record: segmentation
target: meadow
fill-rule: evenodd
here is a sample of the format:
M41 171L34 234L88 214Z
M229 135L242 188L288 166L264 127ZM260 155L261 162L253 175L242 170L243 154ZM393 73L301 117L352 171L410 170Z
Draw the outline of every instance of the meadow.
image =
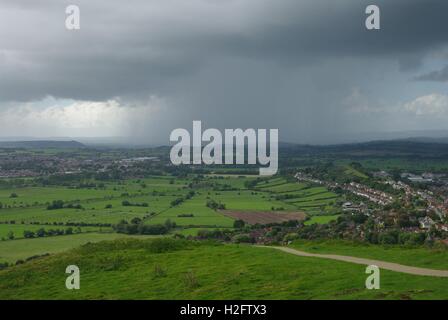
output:
M361 243L339 240L322 240L306 241L296 240L290 245L294 248L312 253L327 254L335 254L380 260L413 266L434 269L448 269L448 250L445 248L435 248L415 247L392 245L373 245L365 243Z
M292 182L280 177L258 182L254 189L270 194L271 199L281 199L284 208L288 210L299 210L305 212L311 216L315 215L332 216L340 212L340 207L336 204L342 200L338 195L330 191L326 187L305 183Z
M299 257L268 248L261 248L244 245L226 245L209 242L198 242L166 239L140 241L131 239L88 244L76 249L46 257L36 259L10 269L0 271L0 299L217 299L445 299L448 293L448 279L414 276L388 271L381 270L381 290L366 290L364 283L366 277L364 266L322 259ZM77 264L81 271L81 290L66 290L65 285L65 267L71 264Z
M210 174L210 175L179 178L168 175L162 176L150 176L146 178L111 181L81 181L70 185L32 186L0 189L0 239L6 242L14 241L18 251L28 253L27 249L21 250L21 246L25 247L25 241L15 242L24 237L24 231L35 232L40 229L59 229L66 230L72 226L78 232L88 232L84 239L90 236L95 237L91 232L112 232L111 226L123 220L130 221L135 218L143 220L145 224L152 225L164 224L168 219L176 224L176 228L173 232L194 236L199 229L232 228L235 220L207 206L207 202L214 201L224 205L226 210L254 212L304 212L310 216L321 215L322 217L310 220L323 223L334 218L334 203L338 197L324 187L288 181L283 176L260 180L257 176L228 174L224 175ZM0 257L10 257L5 252L10 244L0 247ZM63 201L63 206L49 209L53 202L59 200ZM60 239L63 244L65 238L57 235L56 243ZM173 201L180 198L184 200L173 205ZM12 232L15 240L7 239ZM192 190L194 196L186 197ZM47 241L41 241L43 247ZM31 250L32 256L35 251Z
M80 234L68 235L28 239L23 239L11 241L4 241L0 242L0 261L4 262L13 263L19 260L23 260L38 255L51 254L65 251L69 249L75 248L84 244L107 240L112 240L121 238L136 237L147 238L151 236L131 236L114 233L84 233Z
M35 232L41 229L48 230L55 229L59 229L66 230L70 228L76 233L93 232L99 231L100 232L107 231L111 231L111 228L105 227L92 227L88 226L82 227L74 227L76 228L66 226L44 225L31 225L13 224L15 225L7 224L0 224L0 239L6 239L11 232L13 233L14 239L20 239L24 238L24 231L30 231Z
M331 221L338 220L336 219L340 216L338 215L331 215L327 216L312 216L309 220L305 221L304 225L321 224L325 224Z
M442 299L448 295L448 280L381 271L381 291L365 290L365 266L322 259L300 257L271 249L245 245L179 240L171 239L172 235L195 236L199 230L233 229L235 220L206 204L212 201L224 206L228 210L250 213L265 212L281 213L304 212L309 218L304 224L323 224L338 218L343 198L322 186L309 183L300 183L283 177L263 178L247 175L196 175L180 178L172 176L149 176L144 179L132 179L112 181L95 181L95 187L71 186L37 186L0 190L0 239L0 263L17 264L0 271L0 299ZM369 246L339 241L325 242L296 240L290 246L309 252L342 254L389 261L430 268L448 268L446 252L419 248ZM164 224L168 220L176 224L169 234L162 236L131 236L114 232L111 226L123 219L129 221L138 217L146 225ZM65 290L65 266L76 263L81 269L82 277L81 291ZM75 234L22 239L25 230L36 232L39 228L67 230L72 224ZM64 207L49 209L53 201L63 200ZM15 240L6 240L10 232L14 232ZM23 263L27 258L50 254Z

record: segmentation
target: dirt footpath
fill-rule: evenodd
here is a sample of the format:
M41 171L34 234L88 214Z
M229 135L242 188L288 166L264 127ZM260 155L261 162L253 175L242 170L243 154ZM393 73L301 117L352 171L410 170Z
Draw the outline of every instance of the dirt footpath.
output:
M329 259L347 262L364 265L375 265L382 269L415 275L425 276L444 277L448 277L448 270L439 270L423 268L407 266L405 265L377 260L338 255L328 254L317 254L301 251L287 247L261 246L257 246L259 247L276 249L284 252L300 256L307 257L311 257Z

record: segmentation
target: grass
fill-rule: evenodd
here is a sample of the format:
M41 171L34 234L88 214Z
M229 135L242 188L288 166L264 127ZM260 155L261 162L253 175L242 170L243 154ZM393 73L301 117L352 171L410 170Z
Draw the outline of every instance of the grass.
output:
M313 216L303 224L307 225L318 224L325 224L331 221L336 220L339 216L340 215L323 216L319 216L315 215L317 216Z
M80 234L56 236L39 238L14 240L10 241L0 241L0 262L5 262L14 263L20 259L24 259L36 255L40 255L48 253L56 253L68 250L90 242L94 242L131 237L126 235L113 233L83 233L85 234ZM141 236L145 238L149 236Z
M34 232L42 228L47 231L51 229L58 229L65 230L71 228L67 226L51 225L36 225L14 224L0 224L0 239L4 238L7 239L8 232L13 232L15 239L19 239L23 238L23 232L26 230ZM80 232L106 231L110 231L112 228L102 227L80 227ZM77 227L70 227L75 231L73 232L79 232Z
M170 239L141 241L128 239L87 245L68 252L34 260L5 270L0 271L0 299L203 299L445 299L448 293L448 279L414 276L381 270L381 290L366 290L364 284L366 277L364 266L348 263L315 258L299 257L272 249L233 245L219 245L211 243L200 243L176 241ZM65 286L65 267L73 263L81 269L81 290L67 290Z
M297 240L290 245L297 249L312 253L331 254L335 254L374 259L388 261L412 266L436 269L448 269L448 250L443 248L441 249L430 249L423 247L409 247L393 245L382 246L380 245L372 245L364 243L358 243L347 241L338 240L312 241Z
M368 176L356 169L349 165L347 167L346 165L346 170L344 172L345 174L357 177L364 179L368 179Z
M148 224L156 224L163 223L168 219L175 222L179 226L206 226L229 227L233 226L233 219L227 217L211 209L206 206L206 198L203 196L198 196L186 201L180 205L168 209L162 213L147 221ZM193 214L193 217L178 217L183 214Z
M179 231L177 230L172 233L179 234L181 234L185 236L196 236L200 230L224 230L228 229L230 230L234 228L184 228L186 229L182 229Z

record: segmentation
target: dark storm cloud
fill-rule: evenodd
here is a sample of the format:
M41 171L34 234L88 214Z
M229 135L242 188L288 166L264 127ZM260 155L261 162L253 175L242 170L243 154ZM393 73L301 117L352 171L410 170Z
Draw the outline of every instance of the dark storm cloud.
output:
M153 1L136 0L131 4L120 1L100 0L94 1L80 0L75 2L81 7L81 31L71 32L64 29L65 7L73 1L8 1L1 1L3 9L0 14L0 69L0 100L32 100L48 95L66 98L99 100L117 96L136 97L150 93L172 95L172 88L221 59L243 59L273 62L280 65L299 66L337 57L392 59L400 62L403 68L416 67L427 52L446 46L448 35L448 2L435 0L374 1L382 10L382 30L370 32L364 28L365 7L373 1L296 0L266 1L243 0L223 1Z
M356 0L135 0L128 2L113 0L2 0L0 6L0 111L5 110L14 120L22 117L9 110L14 106L21 110L41 108L36 114L42 124L48 115L46 101L56 104L51 112L59 114L62 99L77 100L61 117L69 122L78 107L83 116L76 114L83 124L89 117L87 105L104 114L117 112L125 118L127 133L139 139L166 143L172 129L180 127L190 128L192 120L203 120L204 126L220 128L252 127L280 129L280 139L288 141L325 142L344 134L356 134L364 129L374 131L424 128L410 111L445 110L446 98L430 90L428 82L407 80L417 73L425 74L425 61L435 56L441 56L448 47L448 2L437 0ZM65 7L75 3L81 8L81 31L65 30ZM369 31L365 28L365 8L372 3L381 8L381 30ZM399 110L406 103L414 107L404 113L392 114L390 110ZM445 122L434 123L429 115L425 125L432 128ZM135 107L128 120L121 110ZM140 116L135 110L153 110ZM56 97L38 103L46 96ZM153 108L154 97L160 104ZM31 116L26 125L33 126ZM442 72L430 75L442 77ZM23 109L23 102L31 103Z
M448 80L448 66L446 66L440 70L433 71L419 76L415 78L415 80L420 81L428 81L443 82L447 82Z

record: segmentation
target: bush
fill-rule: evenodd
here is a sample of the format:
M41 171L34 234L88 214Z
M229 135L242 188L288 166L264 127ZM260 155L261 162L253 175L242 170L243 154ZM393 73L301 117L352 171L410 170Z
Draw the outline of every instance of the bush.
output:
M47 206L47 210L52 210L59 209L63 208L64 204L65 203L61 200L54 200L52 203Z
M45 230L42 228L41 228L37 230L36 233L37 237L44 237L46 234Z
M206 202L206 206L214 210L225 210L226 208L225 204L219 203L212 199Z
M26 230L23 232L24 238L34 238L35 235L34 232L27 230Z
M131 202L127 200L123 200L125 201L122 201L122 206L131 206L144 207L148 207L148 203L131 203Z
M173 207L177 206L182 203L184 202L184 198L178 198L176 199L172 201L171 201L170 205Z
M233 242L238 243L254 243L255 241L256 240L249 235L247 234L237 234L239 235L235 235L232 239Z
M239 229L243 228L245 226L245 222L243 220L239 219L240 220L235 220L233 226L234 228Z
M297 233L289 233L284 236L283 241L287 242L296 240L299 237Z

